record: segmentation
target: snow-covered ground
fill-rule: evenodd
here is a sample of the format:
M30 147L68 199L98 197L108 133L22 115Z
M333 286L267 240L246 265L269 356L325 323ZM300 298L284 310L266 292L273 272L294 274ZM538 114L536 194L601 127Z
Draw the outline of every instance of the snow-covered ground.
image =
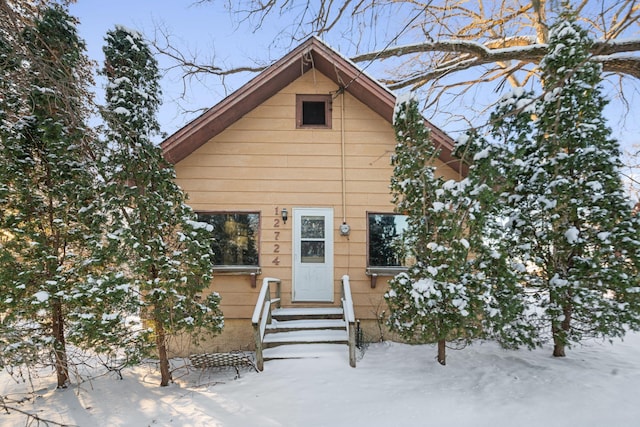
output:
M55 375L34 378L33 395L24 395L25 384L17 384L3 371L0 375L0 395L13 400L30 397L19 404L11 403L20 409L59 423L81 426L240 426L244 427L295 426L439 426L537 426L602 426L613 427L640 426L640 333L631 333L622 341L613 344L591 341L569 351L566 359L551 358L551 348L530 351L504 351L493 343L477 343L460 351L449 351L447 367L441 367L434 360L434 346L412 346L388 342L370 345L355 369L348 367L347 350L326 358L267 362L262 374L243 369L238 380L233 369L201 371L180 369L175 372L176 383L166 388L158 388L159 375L151 364L124 370L124 380L118 380L115 374L104 375L63 391L55 390ZM0 413L0 426L25 426L25 415Z

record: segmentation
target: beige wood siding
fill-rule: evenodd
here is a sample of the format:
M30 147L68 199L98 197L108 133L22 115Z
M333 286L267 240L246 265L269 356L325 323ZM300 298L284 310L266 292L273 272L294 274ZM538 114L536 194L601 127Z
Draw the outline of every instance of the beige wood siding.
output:
M291 304L292 233L291 222L275 227L281 208L287 208L290 216L295 207L330 207L334 209L334 256L335 303L340 301L340 279L345 273L350 276L357 318L374 319L379 311L386 309L382 297L387 288L385 278L379 278L377 289L370 289L370 278L366 274L366 212L393 212L389 190L389 180L392 173L390 158L395 146L394 132L390 123L348 94L334 96L331 129L296 129L295 104L296 94L335 94L338 88L333 82L318 72L310 71L250 112L176 165L178 183L189 195L189 202L196 211L234 211L261 212L259 252L262 274L258 276L258 286L252 289L248 276L216 274L211 287L222 295L222 310L227 319L250 318L263 277L276 277L282 279L284 304ZM342 140L343 136L345 157L346 211L342 205ZM338 229L344 216L351 229L350 237L340 236ZM457 173L439 163L438 171L449 178L457 178ZM275 231L281 232L276 241ZM277 256L279 265L272 263ZM280 253L274 252L277 243Z

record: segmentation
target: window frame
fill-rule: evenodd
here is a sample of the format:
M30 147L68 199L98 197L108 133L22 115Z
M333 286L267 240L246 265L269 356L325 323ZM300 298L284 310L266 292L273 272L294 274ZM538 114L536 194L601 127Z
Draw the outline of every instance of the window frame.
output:
M203 221L200 216L203 215L257 215L257 226L255 230L255 247L257 262L256 264L214 264L213 269L214 273L247 274L260 274L261 269L260 265L261 259L260 253L262 215L260 211L246 211L227 210L223 211L197 211L198 221L208 223L207 221ZM215 239L215 236L212 231L212 235Z
M329 94L296 94L296 129L332 129L332 96ZM323 102L325 110L325 124L303 124L303 102Z

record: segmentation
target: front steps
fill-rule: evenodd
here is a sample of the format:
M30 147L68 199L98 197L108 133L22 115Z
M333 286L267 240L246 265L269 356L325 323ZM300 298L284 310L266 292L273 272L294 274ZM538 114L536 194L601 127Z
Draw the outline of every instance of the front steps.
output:
M263 342L263 356L265 361L270 360L300 358L311 358L326 357L332 355L347 355L348 347L348 336L342 308L334 307L324 308L292 308L274 309L271 314L273 322L267 326Z

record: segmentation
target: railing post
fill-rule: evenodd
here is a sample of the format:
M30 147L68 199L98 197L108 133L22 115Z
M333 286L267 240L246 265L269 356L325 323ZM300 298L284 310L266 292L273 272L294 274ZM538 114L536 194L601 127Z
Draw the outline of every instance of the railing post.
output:
M345 322L347 323L349 353L349 363L351 367L356 367L356 341L355 318L350 286L349 276L345 274L342 278L342 299Z
M267 290L265 300L269 304L265 303L265 307L269 307L269 308L266 314L267 318L266 324L270 324L272 320L271 317L270 303L271 299L271 291L270 282L267 282L268 289ZM264 313L261 314L264 316Z
M279 296L280 292L280 279L272 278L264 278L263 282L252 318L252 323L254 330L255 347L256 357L256 366L260 372L264 367L263 342L263 334L265 333L266 325L271 323L271 304L274 302L279 306L280 302ZM278 295L278 299L274 301L271 296L270 282L274 282L277 284L276 293Z
M264 367L264 362L262 340L260 328L259 324L253 324L254 331L255 345L256 346L255 350L256 354L256 366L259 371L263 371Z
M351 367L356 367L356 333L355 322L349 322L349 332L348 336L349 346L349 362Z

